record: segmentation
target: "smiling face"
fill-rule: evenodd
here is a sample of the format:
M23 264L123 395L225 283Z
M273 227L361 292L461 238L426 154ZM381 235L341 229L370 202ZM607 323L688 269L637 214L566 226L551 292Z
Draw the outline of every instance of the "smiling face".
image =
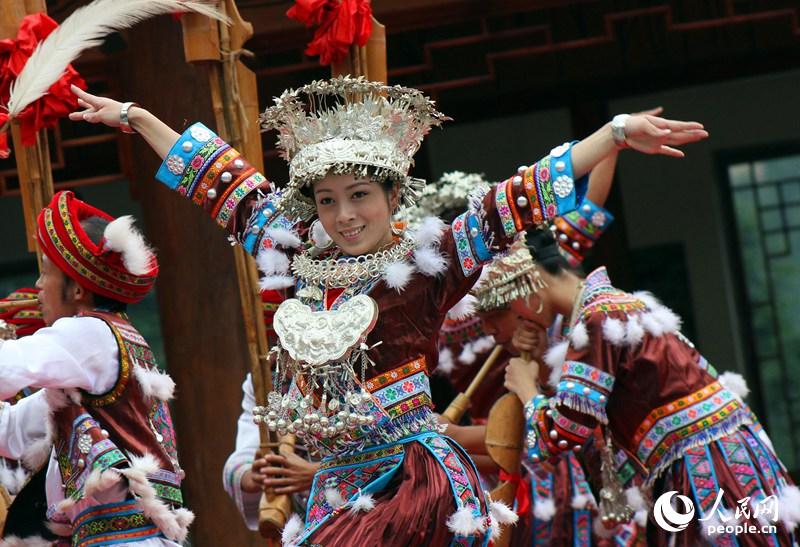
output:
M317 214L322 225L339 249L346 255L355 256L374 252L392 242L391 217L399 201L399 193L397 185L393 185L391 191L387 194L382 185L368 179L357 177L351 174L334 175L330 174L314 184L313 191Z

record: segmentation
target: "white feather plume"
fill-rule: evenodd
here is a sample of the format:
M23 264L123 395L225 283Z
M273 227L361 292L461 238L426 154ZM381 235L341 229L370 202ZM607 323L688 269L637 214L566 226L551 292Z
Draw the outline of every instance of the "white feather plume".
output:
M135 275L143 275L149 272L153 265L154 253L148 245L140 231L134 225L134 218L128 214L117 218L109 223L104 229L105 248L121 254L124 266L129 272Z
M8 114L12 118L18 115L30 104L45 95L49 89L62 75L67 68L84 50L100 45L107 35L132 26L153 16L177 12L196 12L229 24L229 18L216 8L216 2L205 0L184 1L180 0L96 0L90 4L77 9L36 48L17 78L11 85L8 106Z

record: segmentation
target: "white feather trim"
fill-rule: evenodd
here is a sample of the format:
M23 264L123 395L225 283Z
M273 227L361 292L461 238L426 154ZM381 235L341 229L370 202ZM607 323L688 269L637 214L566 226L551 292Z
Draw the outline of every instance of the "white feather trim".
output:
M165 402L170 400L174 397L175 383L169 375L154 368L149 370L139 365L134 365L134 374L141 387L143 394L147 397L153 398Z
M0 539L0 547L50 547L54 544L52 541L43 539L41 536L37 536L22 538L15 536Z
M471 343L466 343L458 357L458 361L463 364L468 365L474 363L476 359L476 355L474 351Z
M636 346L641 343L645 333L644 329L641 324L639 318L634 315L630 315L626 324L625 343L630 346Z
M494 522L505 525L517 523L519 517L509 506L502 502L498 501L492 501L489 506L490 514Z
M448 319L456 321L468 318L475 314L477 300L472 294L467 294L454 306L448 311L447 315Z
M282 546L287 547L293 545L294 541L299 537L304 528L304 524L301 518L295 513L293 513L290 519L284 526L281 536Z
M640 317L642 325L647 332L654 336L661 336L664 332L661 324L655 317L651 311L646 313L640 314Z
M534 515L536 519L543 521L550 521L556 513L555 501L551 498L546 498L541 500L537 500L534 504Z
M425 275L431 277L440 275L446 271L447 267L447 258L435 248L425 247L415 250L413 254L414 258L414 262L418 270Z
M594 500L591 495L585 494L576 494L571 501L571 507L576 510L580 510L585 509L592 504Z
M680 317L667 307L663 306L657 308L652 311L653 316L661 325L663 332L668 333L675 333L680 331L681 325L681 321Z
M624 491L626 499L626 503L635 511L643 511L647 512L648 508L647 503L644 496L639 488L634 486L629 488Z
M485 531L485 525L483 517L479 515L473 515L472 510L468 507L462 507L449 516L446 523L449 530L455 534L465 536L472 536L481 533Z
M594 533L598 538L603 539L608 539L614 536L616 532L616 527L611 529L606 528L603 524L600 518L592 518L592 528Z
M439 356L439 361L436 369L435 370L441 374L448 376L451 374L455 367L452 351L448 347L444 347L440 349Z
M86 480L83 492L85 497L93 497L95 494L103 492L114 486L120 482L121 476L116 470L110 469L103 469L97 466L90 473Z
M414 268L410 264L400 261L402 262L395 262L387 265L384 272L383 277L384 280L389 287L394 289L398 292L402 292L410 281L411 277L414 272Z
M86 49L101 45L107 35L132 26L141 21L157 15L178 12L195 11L227 23L229 18L217 10L214 3L201 1L161 0L96 0L90 4L77 9L68 17L43 41L39 44L10 88L8 111L11 118L16 117L29 105L46 94L51 86L58 80L70 64Z
M188 533L188 526L194 518L191 512L182 512L174 511L157 497L155 489L149 481L147 476L158 471L160 466L155 457L149 453L139 456L129 453L130 468L117 470L127 479L129 489L137 500L136 505L161 531L167 538L182 544Z
M341 507L347 503L345 499L342 496L339 490L335 488L326 488L324 491L325 498L328 505L335 509Z
M633 518L637 525L643 528L647 527L648 517L648 510L640 510L635 512Z
M286 248L297 248L302 245L302 241L298 235L294 231L284 228L269 228L264 233L265 237L272 239L276 244Z
M178 525L184 528L188 529L195 520L195 514L191 510L181 507L174 510L174 512Z
M663 306L659 300L651 293L648 291L637 291L633 293L632 292L632 296L637 299L644 303L648 309L652 310Z
M489 506L491 529L491 538L496 541L504 533L511 533L507 529L509 525L515 525L520 517L504 503L497 501L492 501Z
M479 354L487 351L494 348L496 344L494 337L490 335L478 338L472 342L472 347L474 352Z
M152 269L155 256L153 250L149 247L140 231L133 226L134 218L129 215L124 215L110 222L104 229L105 249L120 253L125 268L134 275L142 275L147 273Z
M569 341L564 340L552 346L545 352L543 359L545 363L550 369L550 373L548 382L551 387L556 388L560 380L562 372L562 367L565 361L569 346Z
M625 328L623 324L619 319L608 317L603 321L603 335L606 340L612 344L618 346L623 344L625 339Z
M288 256L283 252L273 248L269 249L263 249L258 253L256 261L259 270L267 276L276 274L285 275L289 273L290 262Z
M445 223L437 217L425 217L415 231L414 236L417 248L427 247L439 244L443 233L447 227Z
M311 238L313 243L316 247L324 249L331 245L332 240L330 236L320 221L312 223L311 232Z
M582 350L588 345L589 341L588 333L585 325L582 321L578 321L578 322L572 330L570 334L570 340L574 348L578 350Z
M277 290L287 288L294 286L294 278L291 276L266 276L261 278L259 284L260 291L273 290Z
M746 381L742 375L734 372L727 371L719 375L718 380L722 386L734 394L741 399L743 399L747 397L750 391Z
M368 493L362 493L353 503L350 509L351 513L367 512L372 510L375 506L375 501L372 495Z
M800 489L794 485L788 485L783 487L778 495L778 505L780 512L780 518L784 525L790 530L794 530L800 522Z

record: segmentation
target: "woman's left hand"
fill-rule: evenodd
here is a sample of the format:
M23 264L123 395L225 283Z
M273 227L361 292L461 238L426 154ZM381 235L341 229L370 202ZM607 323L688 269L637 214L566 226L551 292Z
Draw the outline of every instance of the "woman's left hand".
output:
M262 468L262 472L265 476L263 483L265 489L274 488L274 492L278 494L289 494L310 489L315 474L319 467L317 463L310 462L295 454L280 455L268 453L263 457L269 466Z
M504 386L510 391L516 394L524 405L539 393L536 382L539 372L539 365L535 360L526 361L520 358L512 358L506 368Z
M625 142L631 148L640 152L650 154L661 154L676 157L683 157L685 153L673 147L698 141L708 137L708 133L699 122L688 122L671 120L648 114L634 114L629 117L625 124Z

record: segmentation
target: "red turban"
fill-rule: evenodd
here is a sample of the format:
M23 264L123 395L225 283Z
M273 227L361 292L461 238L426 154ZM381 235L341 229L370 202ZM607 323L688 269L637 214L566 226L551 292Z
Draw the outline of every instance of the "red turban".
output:
M145 243L143 237L132 225L132 217L124 216L117 219L94 207L77 199L71 191L63 191L56 194L49 205L42 210L38 217L38 239L44 254L68 276L89 291L125 303L139 302L153 286L158 272L158 265L155 256ZM92 241L79 223L91 217L99 217L109 222L104 231L104 238L97 245Z

